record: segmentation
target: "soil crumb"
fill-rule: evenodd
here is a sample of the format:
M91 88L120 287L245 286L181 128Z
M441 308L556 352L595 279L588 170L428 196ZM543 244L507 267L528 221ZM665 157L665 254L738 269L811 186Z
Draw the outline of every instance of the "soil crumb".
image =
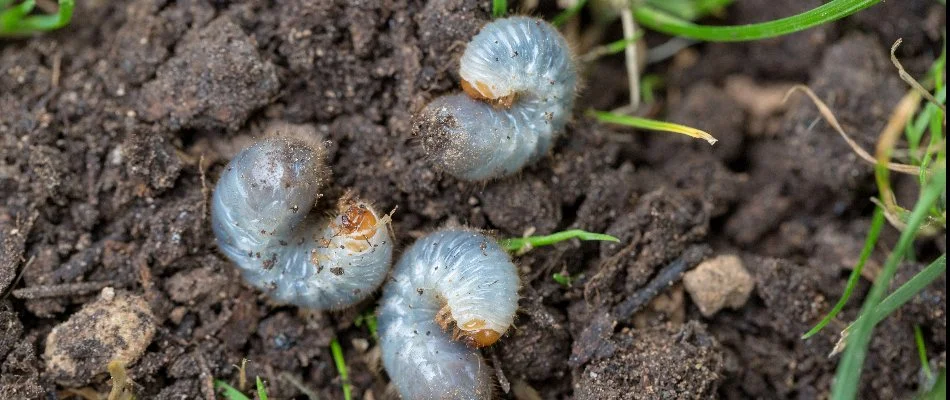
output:
M274 66L261 58L254 40L248 36L229 17L225 16L216 19L206 26L188 34L178 48L175 56L158 68L156 79L143 85L139 114L149 121L160 121L173 129L186 128L210 129L217 128L238 129L253 111L269 103L279 90L279 83Z
M705 399L714 396L722 375L723 357L719 344L714 337L707 332L705 326L695 321L691 321L676 329L669 325L641 330L633 330L617 335L618 348L614 354L604 359L594 361L585 368L580 378L575 384L575 395L578 400L675 398L682 399Z

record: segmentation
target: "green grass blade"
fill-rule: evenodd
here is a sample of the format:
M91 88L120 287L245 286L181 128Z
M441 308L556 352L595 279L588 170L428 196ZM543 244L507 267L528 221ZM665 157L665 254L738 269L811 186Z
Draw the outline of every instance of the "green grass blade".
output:
M266 389L263 382L259 376L257 377L256 378L256 384L257 392L259 400L268 400L268 397Z
M621 52L625 50L628 45L634 44L644 35L644 31L638 30L632 37L624 39L620 39L609 43L605 45L605 49L602 55L607 55L616 54Z
M366 321L367 327L370 332L372 337L378 340L378 327L377 329L378 324L377 317L373 313Z
M68 25L72 18L75 4L75 0L60 0L58 12L52 15L28 15L33 9L35 4L34 0L28 0L0 13L0 36L19 36L28 35L33 33L58 29Z
M682 19L692 21L720 10L733 2L733 0L647 0L646 4L657 9Z
M634 16L639 23L648 28L671 35L691 38L705 41L728 42L757 40L775 37L801 31L832 21L839 19L876 4L882 0L834 0L813 9L797 15L761 23L733 26L708 26L698 25L648 6L642 6L634 8Z
M734 2L734 0L695 0L694 2L696 11L699 17L702 17L714 13L718 12Z
M624 51L628 45L636 42L643 36L644 32L643 30L637 30L631 38L620 39L595 48L581 57L581 60L585 62L591 62L599 58L607 55L616 54Z
M362 327L364 324L368 330L373 338L378 340L378 334L377 327L378 323L377 318L375 314L375 309L374 309L357 316L353 323L358 327Z
M912 152L917 150L917 147L923 134L923 124L921 119L927 120L929 114L930 146L927 148L932 148L936 146L944 140L944 111L934 104L928 103L924 110L915 122L915 142L909 144ZM947 56L946 39L944 39L941 54L933 64L930 69L929 74L934 83L935 92L934 96L937 100L939 105L945 104L946 100L946 88L944 85L944 76L946 72L946 60ZM932 155L928 151L920 162L920 166L927 166L932 159ZM938 161L945 159L945 150L938 154ZM922 168L921 175L921 180L922 186L926 179Z
M857 284L860 280L862 271L876 244L880 233L885 221L884 211L878 206L873 215L871 225L858 261L851 274L844 292L839 300L830 312L816 325L801 337L804 340L808 339L818 333L843 309Z
M0 34L5 35L14 33L23 19L32 11L35 5L35 0L27 0L6 10L3 10L0 14Z
M645 104L651 104L655 102L655 97L654 93L657 87L663 85L663 80L659 75L653 74L642 75L640 81L641 97Z
M912 122L908 121L908 125L905 129L905 136L907 137L909 150L913 153L917 151L921 139L929 126L932 132L934 129L932 125L934 118L940 124L938 129L942 132L942 121L943 111L933 104L928 103ZM934 96L940 104L944 104L946 97L946 88L943 87L936 91ZM939 113L936 118L935 113Z
M552 19L551 23L556 26L561 26L576 15L586 4L588 0L577 0L572 6L558 14Z
M876 323L875 312L902 259L911 245L932 204L936 202L946 186L946 168L940 168L922 192L908 219L906 228L902 231L896 246L891 253L869 292L863 305L861 315L871 315L870 319L866 317L859 318L853 325L853 330L849 332L845 350L836 372L831 395L831 400L850 400L856 397L861 374L872 331Z
M928 149L938 148L944 140L944 124L945 112L932 104L928 103L924 112L932 110L929 120L930 139ZM926 170L934 161L938 163L945 162L946 155L945 144L942 144L941 150L937 152L935 158L933 153L925 152L922 159L920 161L921 171L919 175L919 179L921 186L925 185L928 179ZM939 102L945 103L946 95L946 87L942 87L937 92L935 96Z
M683 125L637 117L601 111L590 110L586 113L601 122L618 124L637 128L683 134L688 136L705 140L710 144L715 144L718 140L708 133L704 131Z
M20 29L29 32L34 32L49 31L61 28L69 24L72 18L75 5L74 0L60 0L57 13L52 15L38 15L29 17L23 20Z
M341 345L335 337L331 342L331 351L336 367L341 378L341 382L344 398L346 400L351 400L352 396L351 392L351 388L348 377L348 373Z
M565 287L570 287L572 283L573 279L569 274L555 273L552 275L552 279L556 282L560 284Z
M877 305L871 315L874 317L873 323L876 324L882 321L934 281L946 271L946 255L944 254L914 276Z
M606 241L619 242L619 239L610 235L589 232L578 229L574 229L555 233L550 235L538 236L532 236L521 238L511 238L502 240L500 245L508 251L513 253L520 254L534 248L543 246L552 245L567 240L575 238L586 241L594 240L599 241Z
M940 55L934 63L931 68L930 73L934 80L934 85L935 89L942 89L944 86L944 76L946 68L947 51L946 42L946 37L943 43L942 50Z
M214 380L214 386L216 391L221 391L225 399L230 400L250 400L248 397L235 388L231 386L227 383L223 381L219 380Z
M696 19L696 14L692 5L692 2L688 0L647 0L646 5L677 18L691 21Z
M919 325L915 324L914 327L914 333L916 346L918 350L918 355L921 362L921 367L928 381L932 378L932 372L930 368L929 363L926 347L924 340L922 331Z
M507 0L492 0L492 18L499 18L503 17L507 14L508 6Z

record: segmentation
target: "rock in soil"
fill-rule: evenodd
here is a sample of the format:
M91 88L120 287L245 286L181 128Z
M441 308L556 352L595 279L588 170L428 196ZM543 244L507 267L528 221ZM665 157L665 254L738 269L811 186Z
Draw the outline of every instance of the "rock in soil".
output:
M745 268L740 258L735 255L723 255L703 262L694 269L686 273L683 278L684 285L691 298L705 317L709 318L725 307L739 309L745 304L754 287L754 282L752 277Z
M128 365L138 360L151 342L156 330L154 318L148 304L143 297L127 294L116 294L112 288L105 288L97 300L85 306L65 322L55 327L48 336L44 356L47 362L47 371L56 382L65 386L79 386L90 383L96 376L105 373L109 361L119 361Z
M719 381L722 377L723 357L720 346L714 337L706 332L705 325L692 321L677 329L669 325L641 330L634 330L620 334L618 349L610 357L594 361L585 368L580 378L575 382L575 395L578 400L599 399L706 399L715 396Z

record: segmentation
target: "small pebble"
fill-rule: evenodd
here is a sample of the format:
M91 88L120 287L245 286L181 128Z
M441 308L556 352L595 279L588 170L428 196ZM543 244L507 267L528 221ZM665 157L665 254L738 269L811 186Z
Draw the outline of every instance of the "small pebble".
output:
M692 300L698 307L705 317L711 317L726 306L737 310L745 304L754 287L753 279L744 266L740 258L735 255L722 255L703 262L694 269L686 273L683 278L684 285Z
M110 287L107 287L103 288L100 294L100 298L105 302L111 302L115 297L115 292L114 288Z

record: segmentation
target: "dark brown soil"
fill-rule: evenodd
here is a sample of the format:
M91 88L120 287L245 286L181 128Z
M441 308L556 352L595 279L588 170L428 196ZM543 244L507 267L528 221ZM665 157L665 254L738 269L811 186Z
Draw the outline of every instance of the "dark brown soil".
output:
M432 167L410 129L411 117L433 97L457 89L457 62L465 43L489 18L489 0L302 1L147 0L131 2L80 1L73 23L62 31L27 39L0 41L0 298L0 399L68 399L71 388L107 394L110 386L103 359L139 345L120 336L84 339L82 334L49 336L56 325L76 329L82 310L112 292L142 299L155 335L128 365L133 391L142 399L214 398L212 378L238 384L241 360L247 358L246 376L265 378L272 398L343 398L329 346L334 337L342 343L355 398L382 399L392 394L375 342L360 318L374 310L373 299L341 312L314 312L274 304L244 284L231 264L216 251L208 219L208 197L226 161L254 138L279 133L326 141L333 175L323 208L347 190L391 210L400 248L443 224L460 223L510 236L577 228L614 234L621 243L561 243L517 258L525 288L516 328L485 354L504 380L497 394L506 399L533 392L546 399L711 398L822 398L827 395L838 358L827 358L840 330L853 319L870 282L865 277L840 318L808 342L799 339L840 297L869 223L869 197L875 194L872 172L820 118L812 103L795 100L764 115L752 106L761 102L727 88L737 77L762 87L805 82L833 109L846 130L868 150L906 88L888 61L887 49L899 36L905 39L899 53L912 73L922 72L933 59L945 27L944 8L929 0L886 2L852 18L784 38L753 43L696 45L646 70L665 78L654 116L707 129L722 140L714 148L694 140L601 125L580 116L587 107L607 109L624 105L626 80L620 55L585 66L587 91L581 93L575 119L550 156L515 177L486 183L462 183ZM869 399L909 398L918 388L919 361L913 339L914 323L922 327L931 361L946 364L946 287L943 279L879 326L871 347L859 397ZM745 307L705 318L677 283L669 285L653 302L631 308L629 300L666 275L675 283L682 272L658 273L688 250L701 255L739 254L757 285ZM717 23L749 23L790 15L821 3L738 0ZM888 227L868 270L879 267L897 235ZM68 369L47 358L51 347L81 362ZM920 245L919 259L931 259L946 241ZM556 271L576 278L568 288L550 279ZM908 262L897 278L902 282L923 266ZM650 34L651 45L665 38Z

